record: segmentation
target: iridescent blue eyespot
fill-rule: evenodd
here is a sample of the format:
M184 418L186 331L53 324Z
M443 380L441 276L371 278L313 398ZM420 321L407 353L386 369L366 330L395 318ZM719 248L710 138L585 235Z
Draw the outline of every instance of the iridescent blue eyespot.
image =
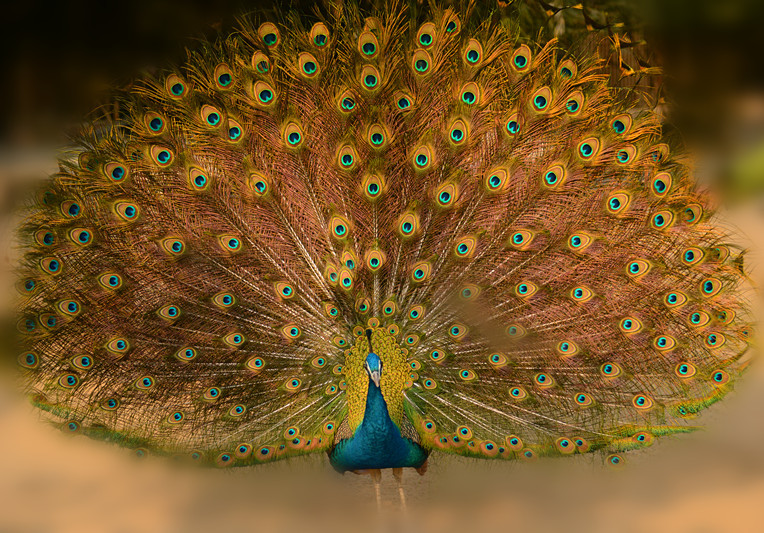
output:
M377 77L375 75L371 74L367 74L364 79L364 83L367 88L373 88L377 85L378 81Z
M111 173L111 177L116 181L120 181L124 176L125 174L125 170L124 167L120 166L116 166L112 169Z

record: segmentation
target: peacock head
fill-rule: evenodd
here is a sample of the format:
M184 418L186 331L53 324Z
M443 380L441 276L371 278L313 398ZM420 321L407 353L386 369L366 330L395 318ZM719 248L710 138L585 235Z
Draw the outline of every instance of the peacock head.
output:
M380 386L380 381L382 369L382 362L380 358L373 350L371 343L371 330L367 330L366 332L369 343L369 353L366 358L364 365L371 381L378 387Z

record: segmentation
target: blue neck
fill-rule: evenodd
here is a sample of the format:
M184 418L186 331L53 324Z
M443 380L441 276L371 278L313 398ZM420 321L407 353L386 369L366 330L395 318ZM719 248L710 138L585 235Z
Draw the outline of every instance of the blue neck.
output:
M386 403L379 387L369 380L364 418L352 438L340 441L330 455L330 461L339 471L352 470L405 467L418 467L426 461L427 453L419 445L401 436L400 430L390 418Z

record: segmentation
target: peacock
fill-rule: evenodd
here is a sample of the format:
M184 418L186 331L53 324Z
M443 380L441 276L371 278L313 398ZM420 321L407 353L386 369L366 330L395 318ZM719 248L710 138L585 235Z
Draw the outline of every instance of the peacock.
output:
M556 40L528 39L501 15L501 8L468 1L385 4L363 8L352 1L329 0L312 16L293 12L242 19L238 32L190 51L187 63L141 80L119 98L119 112L83 128L75 157L67 158L36 195L20 232L24 250L18 285L19 364L32 403L62 430L120 444L140 457L155 453L190 463L222 467L247 466L321 452L338 472L369 473L378 484L381 469L426 471L429 454L523 461L596 452L608 465L621 466L626 452L650 446L659 437L696 430L691 419L726 395L750 362L751 327L743 253L714 220L713 198L696 187L688 154L662 134L661 119L634 89L617 85L594 50L563 50Z

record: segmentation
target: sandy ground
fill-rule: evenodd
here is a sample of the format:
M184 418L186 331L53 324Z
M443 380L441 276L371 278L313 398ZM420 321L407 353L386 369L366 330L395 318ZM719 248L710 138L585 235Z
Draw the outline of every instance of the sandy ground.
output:
M433 456L430 471L423 477L408 471L403 478L409 513L404 516L393 479L386 473L382 487L383 513L381 520L376 516L373 486L368 478L333 474L325 457L296 460L255 469L187 471L157 459L136 460L127 451L80 437L68 437L39 421L35 411L15 395L8 375L0 374L0 532L138 532L341 531L506 531L641 532L764 532L764 367L755 364L734 394L702 417L704 432L663 439L647 451L629 454L627 466L617 472L604 467L599 459L585 457L520 465ZM764 207L753 201L723 216L742 233L740 242L752 249L747 259L758 287L764 282ZM5 247L0 305L6 304L10 289L7 264L14 252L6 245L10 216L0 222ZM0 198L12 188L8 166L0 176ZM40 165L49 170L50 155Z

